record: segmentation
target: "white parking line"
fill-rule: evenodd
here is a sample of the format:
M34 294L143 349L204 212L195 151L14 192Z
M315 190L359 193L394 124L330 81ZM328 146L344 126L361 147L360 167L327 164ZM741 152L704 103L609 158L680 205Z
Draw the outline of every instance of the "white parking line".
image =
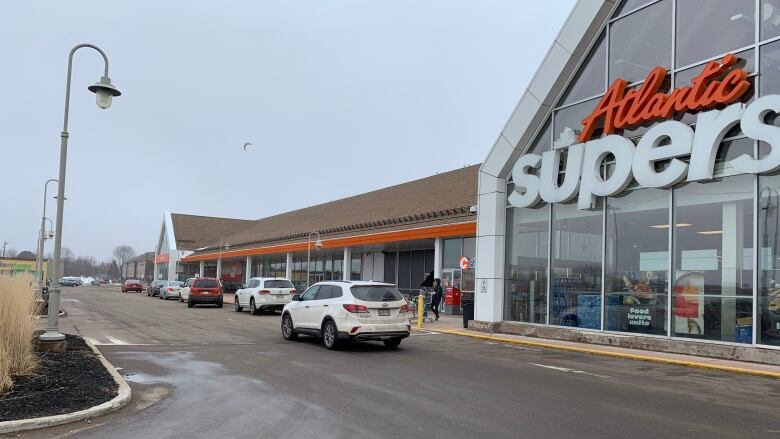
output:
M589 372L562 367L558 366L546 365L534 363L529 363L529 364L540 367L559 371L563 372L579 374L597 377L602 378L610 378L609 376L603 375L594 374Z
M114 345L128 345L128 343L124 341L110 336L106 336L107 339Z

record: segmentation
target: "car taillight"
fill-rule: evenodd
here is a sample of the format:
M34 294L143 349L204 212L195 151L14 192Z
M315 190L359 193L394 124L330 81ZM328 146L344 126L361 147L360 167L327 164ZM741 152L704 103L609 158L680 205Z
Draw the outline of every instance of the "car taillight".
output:
M367 314L368 310L366 306L362 305L350 304L343 304L344 309L351 313L363 313Z
M199 293L199 290L196 288L192 287L190 290L190 293L195 294L195 293Z
M400 307L399 313L406 313L410 311L409 306L408 304L405 304Z
M260 289L259 294L263 295L267 295L272 293L271 292L270 290L261 290Z
M173 288L169 287L167 289L168 292L172 292L173 290Z
M292 289L291 291L290 289L290 295L294 295L298 292L297 291L296 289Z

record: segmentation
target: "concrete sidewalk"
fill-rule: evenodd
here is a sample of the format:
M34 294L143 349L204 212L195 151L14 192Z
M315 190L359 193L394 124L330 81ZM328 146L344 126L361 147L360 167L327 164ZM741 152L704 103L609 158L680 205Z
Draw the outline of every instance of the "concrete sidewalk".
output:
M486 341L568 351L602 356L684 366L735 373L761 376L780 379L780 366L720 359L688 355L641 350L566 341L529 337L500 333L488 333L463 329L462 324L460 329L449 329L442 331L448 334L469 337Z

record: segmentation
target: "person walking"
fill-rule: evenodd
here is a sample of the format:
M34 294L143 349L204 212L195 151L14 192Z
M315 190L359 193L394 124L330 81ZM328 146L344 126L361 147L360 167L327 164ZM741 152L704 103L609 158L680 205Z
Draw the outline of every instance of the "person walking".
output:
M439 321L439 306L441 302L443 291L441 284L441 280L438 278L433 279L433 294L431 302L431 309L435 316L435 320Z

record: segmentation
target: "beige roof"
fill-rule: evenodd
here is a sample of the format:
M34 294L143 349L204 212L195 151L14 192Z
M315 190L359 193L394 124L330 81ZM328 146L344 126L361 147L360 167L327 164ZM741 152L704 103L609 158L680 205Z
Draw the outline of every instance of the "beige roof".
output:
M176 242L177 250L191 251L211 244L220 240L220 237L230 235L253 224L254 220L233 219L173 213L171 215Z
M477 173L480 165L474 165L374 191L261 219L250 223L247 227L236 228L227 238L232 249L266 243L281 243L299 241L313 231L318 231L324 236L342 236L355 235L370 231L386 231L470 221L476 221L476 217L468 209L477 203ZM213 247L219 246L219 237L208 243Z

